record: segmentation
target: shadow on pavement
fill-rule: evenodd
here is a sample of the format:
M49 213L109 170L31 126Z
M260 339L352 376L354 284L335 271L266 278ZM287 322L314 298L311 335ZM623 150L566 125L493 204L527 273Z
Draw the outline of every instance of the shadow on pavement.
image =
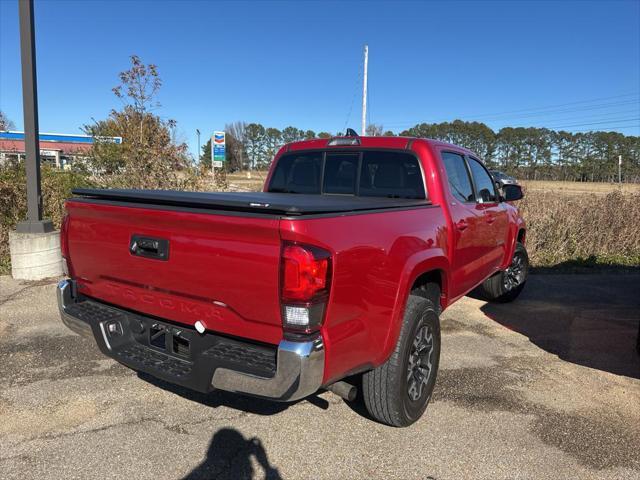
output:
M195 480L212 479L221 477L235 479L251 479L257 476L252 463L252 456L264 471L264 477L259 476L268 480L277 480L282 478L277 468L271 465L261 441L256 437L245 439L240 432L232 428L223 428L216 432L212 439L205 458L202 463L193 469L183 480Z
M180 396L186 399L197 402L208 407L215 408L222 406L250 413L267 416L277 414L298 402L278 402L260 398L247 396L219 390L215 390L208 393L202 393L167 382L142 372L136 372L139 378L155 386ZM305 401L324 410L329 409L329 403L315 394L299 401Z
M532 275L520 297L511 304L486 304L480 309L491 319L510 329L527 336L532 343L568 362L616 374L640 379L640 356L636 350L640 319L640 275Z

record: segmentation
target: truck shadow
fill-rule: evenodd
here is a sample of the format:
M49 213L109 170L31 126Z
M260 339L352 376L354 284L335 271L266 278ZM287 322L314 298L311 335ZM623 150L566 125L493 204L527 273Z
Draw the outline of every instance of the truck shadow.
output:
M277 414L283 411L298 402L305 401L324 410L329 409L329 403L325 400L315 395L308 397L297 402L280 402L228 392L220 390L215 390L209 393L202 393L167 382L142 372L137 372L138 377L142 380L166 391L170 392L188 400L196 402L208 407L217 408L222 406L236 410L254 414L267 416Z
M256 437L246 439L238 430L231 428L224 428L217 431L211 441L205 459L187 475L182 480L199 480L219 478L240 479L252 479L257 477L260 472L255 471L252 461L252 456L264 472L259 478L264 478L268 480L278 480L282 478L277 468L271 465L262 442Z
M640 275L597 274L593 275L549 275L537 274L531 276L521 296L511 304L487 303L480 308L489 318L512 330L527 336L532 343L568 362L616 374L640 379L640 356L636 350L640 319ZM470 296L478 298L477 293L473 292Z

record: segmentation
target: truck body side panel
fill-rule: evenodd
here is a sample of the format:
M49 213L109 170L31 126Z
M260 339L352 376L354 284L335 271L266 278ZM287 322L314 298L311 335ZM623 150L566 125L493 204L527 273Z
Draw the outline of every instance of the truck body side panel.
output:
M333 276L329 301L322 332L326 348L325 383L341 378L346 374L364 368L378 366L388 358L395 342L389 340L394 318L401 318L406 298L398 302L399 287L407 273L407 268L416 254L433 250L442 255L446 250L446 225L442 210L438 207L432 206L399 211L309 219L283 219L281 223L281 233L283 240L294 241L316 245L331 252L333 256Z

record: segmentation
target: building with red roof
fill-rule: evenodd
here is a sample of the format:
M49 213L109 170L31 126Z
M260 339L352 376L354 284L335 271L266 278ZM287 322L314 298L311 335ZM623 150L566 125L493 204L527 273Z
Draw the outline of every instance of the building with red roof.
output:
M90 150L94 142L94 137L86 135L81 135L46 133L40 133L39 138L41 162L44 164L48 163L58 168L67 168L75 161L85 158ZM24 132L8 131L0 131L0 165L12 159L18 160L24 157L25 153L25 143ZM119 144L123 142L121 137L114 137L102 138L100 139Z

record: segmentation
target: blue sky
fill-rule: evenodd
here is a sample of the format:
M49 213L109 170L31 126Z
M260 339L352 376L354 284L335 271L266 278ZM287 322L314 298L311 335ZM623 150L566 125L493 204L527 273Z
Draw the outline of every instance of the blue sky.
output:
M362 47L367 42L370 50L369 87L370 120L396 132L422 121L479 120L496 129L505 126L544 126L569 130L607 129L640 136L640 1L604 1L330 2L78 1L35 1L40 127L45 132L78 133L83 124L106 117L110 109L121 105L110 90L118 83L117 72L128 68L128 55L137 54L146 62L157 64L164 84L160 94L160 116L177 119L179 136L195 150L197 127L206 135L232 121L241 120L282 128L288 125L334 133L350 126L359 129ZM17 0L0 0L0 108L22 129L22 113Z

